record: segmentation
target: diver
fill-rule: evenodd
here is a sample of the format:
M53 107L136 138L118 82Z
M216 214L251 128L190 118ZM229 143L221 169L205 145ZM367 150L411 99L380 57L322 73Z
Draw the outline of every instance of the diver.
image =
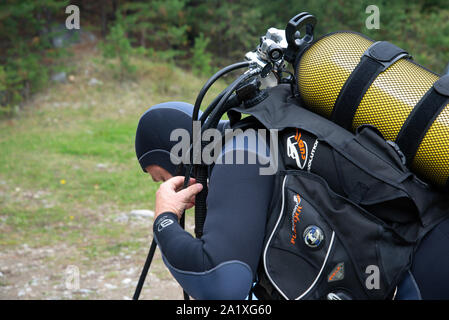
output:
M149 173L155 181L165 181L160 187L156 194L153 234L160 249L165 263L171 273L189 295L196 299L246 299L257 277L269 213L268 209L273 190L274 177L270 175L259 175L259 169L263 166L262 161L252 164L227 164L223 161L214 165L210 172L209 188L207 200L208 212L202 237L198 240L181 228L178 222L183 211L194 205L194 196L201 191L201 185L196 183L194 179L188 188L181 190L184 177L172 177L185 172L176 172L176 167L170 159L170 152L176 141L170 141L170 134L174 129L181 128L191 131L192 123L192 106L182 102L170 102L153 106L141 116L137 129L135 144L136 154L143 171ZM449 299L449 219L445 219L426 235L415 253L411 268L404 275L398 286L395 298L400 300L413 299ZM259 156L266 157L266 153L260 154L261 148L255 148L250 144L230 141L218 158L234 157L239 148L243 148L247 156L253 156L259 151ZM220 121L218 128L222 131L229 127L228 121Z

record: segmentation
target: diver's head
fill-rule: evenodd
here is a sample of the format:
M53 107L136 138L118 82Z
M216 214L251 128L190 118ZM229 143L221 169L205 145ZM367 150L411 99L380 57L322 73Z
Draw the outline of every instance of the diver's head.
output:
M170 135L173 130L181 128L191 132L192 122L191 116L193 109L192 105L182 102L169 102L156 105L152 107L143 114L139 121L136 133L135 142L135 149L137 158L144 172L148 172L155 181L164 181L175 175L184 175L185 171L183 167L179 172L176 164L172 163L170 156L171 149L178 141L170 141Z

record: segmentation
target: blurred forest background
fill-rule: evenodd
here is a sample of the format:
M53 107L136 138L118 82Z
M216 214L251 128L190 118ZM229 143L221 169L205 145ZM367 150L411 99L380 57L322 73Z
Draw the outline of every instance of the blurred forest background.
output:
M64 9L68 4L75 4L80 8L81 29L93 32L101 41L100 47L105 58L118 59L117 72L121 78L132 75L137 67L130 62L133 55L140 55L150 59L164 60L203 75L210 74L215 68L240 59L258 44L258 38L271 26L283 29L290 18L301 11L308 11L318 17L317 33L322 34L338 30L352 30L364 33L376 40L391 41L412 53L416 61L436 72L441 72L449 60L449 4L447 0L348 1L340 0L291 0L277 1L255 0L238 1L200 0L154 0L150 1L128 0L73 1L55 0L7 0L0 3L0 113L11 114L29 96L46 85L54 72L69 69L66 46L56 41L62 36L63 40L74 41L67 37L64 22L67 16ZM380 29L366 30L365 21L368 16L364 9L372 3L380 8ZM81 33L71 32L77 36Z
M143 173L136 159L134 148L135 132L139 118L150 106L167 101L182 101L193 103L204 82L220 67L242 60L246 52L254 50L269 27L284 29L288 20L300 12L308 11L318 18L316 36L339 30L354 30L365 34L375 40L388 40L410 52L417 62L440 74L449 62L449 0L345 0L224 1L212 0L96 0L1 0L0 5L0 299L131 299L150 244L154 195L159 185ZM158 251L141 295L142 299L182 299L182 291L167 270ZM380 11L380 29L367 30L365 23L370 14L365 12L368 5L377 5ZM66 20L73 12L65 13L68 5L77 5L80 13L80 29L66 29ZM205 98L204 105L211 101L236 74L216 82ZM186 229L191 232L193 228L192 212L187 212Z

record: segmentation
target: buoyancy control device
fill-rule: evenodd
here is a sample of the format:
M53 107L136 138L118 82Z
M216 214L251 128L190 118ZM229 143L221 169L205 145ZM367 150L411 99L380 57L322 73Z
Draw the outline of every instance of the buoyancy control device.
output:
M413 254L424 235L449 215L449 199L440 191L436 190L416 177L402 162L401 155L395 147L383 138L375 127L368 125L362 126L353 134L325 118L306 109L292 94L288 84L267 89L268 98L253 107L236 107L229 110L230 117L236 119L239 113L250 115L265 128L279 131L278 166L273 197L270 205L264 245L255 293L258 299L385 299L394 297L395 290L401 278L411 265Z

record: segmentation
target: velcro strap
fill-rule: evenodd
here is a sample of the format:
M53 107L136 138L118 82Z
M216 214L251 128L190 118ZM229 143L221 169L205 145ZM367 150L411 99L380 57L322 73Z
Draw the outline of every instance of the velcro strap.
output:
M366 92L378 75L398 60L402 58L411 57L404 50L386 41L380 41L372 44L362 56L360 61L346 81L339 94L334 105L333 112L331 118L334 122L348 130L351 130L352 122L358 106Z
M425 95L421 99L414 108L403 125L396 139L397 144L405 156L408 165L411 163L428 129L442 110L449 102L449 75L445 75L435 82Z

